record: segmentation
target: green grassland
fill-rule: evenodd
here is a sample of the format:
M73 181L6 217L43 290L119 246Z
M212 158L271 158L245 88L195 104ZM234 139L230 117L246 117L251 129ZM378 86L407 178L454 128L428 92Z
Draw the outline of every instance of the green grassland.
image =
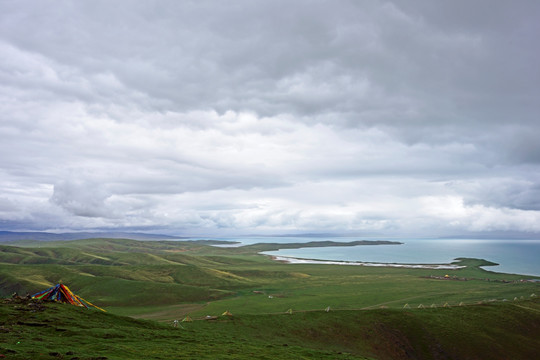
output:
M318 311L288 314L223 316L211 321L183 322L176 328L168 324L136 319L60 304L0 303L0 340L0 354L11 359L257 359L534 359L539 350L540 324L540 301L533 299L518 303L505 302L471 306L431 309L381 309L365 311Z
M232 248L215 247L206 242L176 241L139 241L124 239L90 239L73 241L47 242L22 241L0 246L0 297L10 297L12 293L31 294L60 282L66 284L77 294L108 311L104 313L67 306L47 305L44 311L32 311L29 304L2 304L0 338L8 343L0 351L14 351L9 358L50 358L52 352L63 358L173 358L180 352L182 358L266 358L270 359L319 358L427 359L500 358L528 359L535 352L540 352L540 306L534 294L540 295L540 284L527 281L531 276L490 272L481 268L491 264L483 260L460 259L461 270L445 270L280 263L257 253L278 248L281 244L261 244ZM182 324L183 328L171 328L172 319L182 320L187 314L197 321ZM220 316L226 309L233 314L233 318ZM202 321L207 315L219 317L214 321Z

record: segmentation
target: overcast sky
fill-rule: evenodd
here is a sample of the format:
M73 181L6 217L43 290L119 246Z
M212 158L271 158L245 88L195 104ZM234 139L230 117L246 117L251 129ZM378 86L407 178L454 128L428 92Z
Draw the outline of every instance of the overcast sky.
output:
M427 236L513 232L540 233L540 1L298 1L95 1L42 1L0 0L0 230L125 230L201 236L314 232Z

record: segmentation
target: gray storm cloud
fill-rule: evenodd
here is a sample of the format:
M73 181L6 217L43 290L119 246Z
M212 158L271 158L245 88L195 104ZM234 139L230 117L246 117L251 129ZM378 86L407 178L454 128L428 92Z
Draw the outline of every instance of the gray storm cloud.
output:
M535 1L505 2L501 1L451 2L411 1L372 1L238 1L232 2L121 1L2 1L0 9L0 225L6 229L147 229L180 234L216 234L329 231L390 234L435 235L506 231L540 232L540 142L535 140L540 131L540 54L536 38L540 30L540 5Z

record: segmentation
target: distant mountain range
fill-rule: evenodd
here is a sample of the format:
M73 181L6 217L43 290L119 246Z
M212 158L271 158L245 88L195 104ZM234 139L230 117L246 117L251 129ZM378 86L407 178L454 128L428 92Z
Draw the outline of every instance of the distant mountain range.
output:
M53 241L66 240L76 240L94 238L124 238L136 240L163 240L184 239L184 237L172 236L157 234L136 233L122 232L83 232L61 233L39 232L22 232L0 231L0 242L5 242L21 240Z

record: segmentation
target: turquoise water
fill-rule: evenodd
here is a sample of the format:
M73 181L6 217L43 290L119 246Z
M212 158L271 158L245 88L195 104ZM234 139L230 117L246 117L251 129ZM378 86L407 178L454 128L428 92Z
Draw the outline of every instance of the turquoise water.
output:
M265 254L310 259L369 262L379 263L422 264L447 264L460 257L479 258L498 263L498 266L490 266L485 269L492 271L540 276L540 240L491 240L459 239L390 239L404 243L400 245L387 245L313 248L289 249L265 252ZM343 242L362 240L357 238L336 238L258 237L256 238L228 239L239 241L243 244L250 244L260 242L277 242L282 243L332 240Z

